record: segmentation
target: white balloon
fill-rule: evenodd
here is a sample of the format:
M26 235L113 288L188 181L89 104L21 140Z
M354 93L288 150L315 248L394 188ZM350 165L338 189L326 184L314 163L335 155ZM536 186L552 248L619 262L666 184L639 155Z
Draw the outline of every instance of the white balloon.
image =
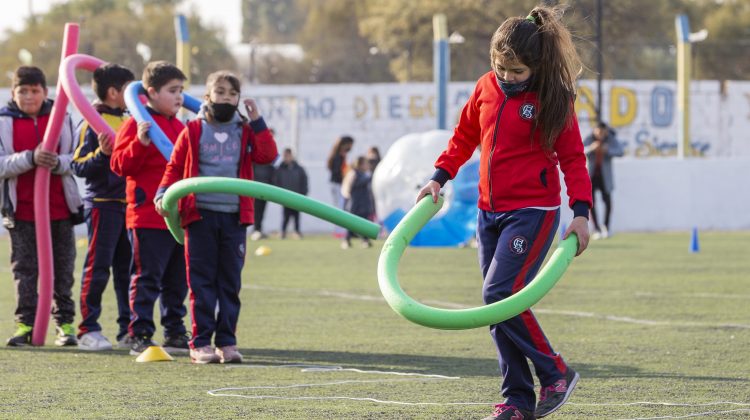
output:
M395 211L399 209L407 211L414 205L418 192L429 180L435 171L434 163L442 151L446 148L453 133L447 130L433 130L428 132L418 133L410 133L400 138L391 146L374 171L372 182L373 193L375 198L377 215L380 220L384 220ZM450 203L452 195L452 189L449 182L442 191L445 195L445 203ZM438 217L447 211L447 205L434 217Z
M453 132L444 130L434 130L428 132L407 134L394 143L377 167L373 177L373 189L378 217L387 229L392 230L405 214L414 206L418 192L429 180L435 171L434 164L438 157L446 148ZM474 236L476 227L479 173L478 154L475 150L474 156L462 166L454 180L447 182L441 191L445 198L443 207L421 230L411 242L411 246L452 246L464 244Z

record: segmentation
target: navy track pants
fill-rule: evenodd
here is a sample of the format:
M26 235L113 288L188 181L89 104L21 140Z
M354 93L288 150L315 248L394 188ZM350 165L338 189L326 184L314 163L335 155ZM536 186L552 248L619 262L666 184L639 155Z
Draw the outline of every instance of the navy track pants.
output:
M81 289L80 304L82 320L79 326L79 336L88 332L101 331L101 326L98 321L102 311L102 296L107 285L111 269L118 312L117 323L119 328L117 336L118 340L127 334L130 315L128 292L130 280L131 247L125 226L125 215L124 211L102 208L92 208L86 210L86 219L88 230L88 248L84 262Z
M131 267L130 298L131 317L129 327L130 336L152 337L155 331L153 312L156 299L160 297L161 324L164 328L164 336L167 337L185 334L186 330L183 321L187 311L184 302L187 292L187 286L185 270L184 247L176 242L168 230L145 228L128 229L133 255Z
M217 347L236 345L236 338L235 334L241 305L239 295L241 288L241 273L244 263L246 251L246 226L240 224L238 213L223 213L200 209L201 219L187 226L185 252L188 268L187 276L190 292L190 303L193 322L191 348L197 348L210 345L212 336Z
M527 208L506 212L490 212L479 210L477 234L479 245L479 261L484 279L483 298L486 304L497 302L519 291L535 277L555 236L559 220L559 209L545 210ZM533 379L527 360L531 361L542 386L548 386L563 377L568 368L559 354L555 353L530 308L519 315L501 323L490 326L490 333L496 345L502 378L502 393L507 403L523 409L534 411L536 404Z

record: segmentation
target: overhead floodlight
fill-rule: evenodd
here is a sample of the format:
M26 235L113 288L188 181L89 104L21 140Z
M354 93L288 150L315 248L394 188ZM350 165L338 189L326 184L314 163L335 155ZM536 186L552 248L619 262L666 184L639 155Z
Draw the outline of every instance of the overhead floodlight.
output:
M136 45L136 51L142 58L144 62L144 63L150 61L152 53L152 51L150 47L144 43L138 42Z
M694 33L690 33L688 36L688 40L690 43L694 43L701 42L707 39L708 35L708 31L707 29L703 29L699 31Z
M459 32L455 31L451 33L448 39L449 43L454 44L460 44L465 42L465 37L460 34Z

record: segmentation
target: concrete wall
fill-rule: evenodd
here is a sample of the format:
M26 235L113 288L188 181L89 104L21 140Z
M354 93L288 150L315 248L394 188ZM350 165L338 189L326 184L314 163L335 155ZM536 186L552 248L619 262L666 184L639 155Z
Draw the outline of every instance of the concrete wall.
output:
M750 229L750 184L746 181L750 163L750 158L680 159L646 159L624 158L614 160L615 189L613 195L612 231L643 231L688 230L694 227L711 230L727 230ZM563 221L569 221L573 213L566 209L563 214ZM600 223L603 217L603 209L599 214ZM603 204L599 201L600 209Z
M706 229L750 229L750 189L744 179L750 164L750 82L730 82L706 81L694 82L691 89L693 95L691 132L695 149L701 157L679 160L672 157L676 149L677 126L674 102L674 81L616 81L605 81L603 109L606 119L616 127L619 139L625 146L627 156L615 162L615 180L613 229L617 231L690 229L693 225ZM243 95L256 97L266 120L276 131L280 146L294 148L311 181L310 197L331 203L325 159L335 139L342 134L351 134L356 140L351 157L362 154L371 146L377 146L384 154L393 142L405 134L432 130L435 126L433 85L429 83L412 84L243 86ZM576 107L583 136L589 133L595 81L585 80L581 82ZM449 124L453 124L473 89L474 82L452 82L448 90ZM303 229L308 232L333 231L329 224L303 214ZM271 204L265 224L271 230L279 229L281 208ZM0 89L0 104L10 99L10 89ZM201 96L205 90L203 86L191 86L192 95ZM420 156L419 159L434 161L437 156Z
M693 158L689 159L661 158L642 159L632 158L614 159L615 189L612 195L613 205L611 228L613 232L640 231L686 231L694 227L703 230L750 230L750 158ZM325 202L331 202L327 179L327 172L323 167L308 168L312 182L310 196ZM302 215L303 229L307 231L333 232L332 226L310 216ZM272 204L265 225L270 230L277 230L280 223L281 208ZM568 224L573 214L567 207L567 196L563 185L562 199L563 209L561 222ZM603 220L603 204L598 193L599 219Z

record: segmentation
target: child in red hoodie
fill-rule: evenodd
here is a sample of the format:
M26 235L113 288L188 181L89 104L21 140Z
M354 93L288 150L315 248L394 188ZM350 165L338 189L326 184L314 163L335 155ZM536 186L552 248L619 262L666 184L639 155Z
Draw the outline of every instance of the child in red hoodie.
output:
M184 303L187 292L184 255L184 247L176 242L167 229L164 219L155 211L153 199L166 166L167 161L148 136L149 122L138 123L132 117L122 125L117 135L110 161L112 171L120 176L126 177L126 224L132 249L130 296L131 319L128 330L129 334L133 338L130 353L136 356L150 346L157 345L151 340L155 330L153 315L155 301L159 296L162 309L161 323L164 328L165 341L163 345L167 351L188 353L188 339L183 319L187 312ZM150 62L143 71L142 82L148 97L148 111L169 140L175 142L184 125L176 116L183 103L183 86L186 76L175 66L164 61Z
M244 264L247 226L253 223L253 200L248 197L219 193L189 194L180 201L179 206L182 225L185 229L185 246L193 328L193 338L190 343L190 354L192 363L240 363L243 359L237 349L235 332L240 310L241 271ZM250 120L249 125L237 111L240 97L240 80L234 75L224 70L210 74L207 81L207 100L196 120L190 121L178 140L158 190L155 202L157 211L167 216L161 205L161 198L168 187L183 178L206 176L253 179L253 163L267 164L273 162L278 154L273 136L266 126L254 100L248 98L244 102ZM212 335L216 346L215 351L211 346Z
M554 238L560 215L560 186L558 164L564 175L569 198L568 205L573 209L574 217L564 235L576 234L579 240L578 255L585 250L589 239L587 219L591 203L591 185L586 168L583 146L573 105L580 62L569 32L561 22L561 9L540 6L532 10L529 16L508 18L492 36L490 56L492 70L479 79L445 150L435 163L436 173L419 193L417 199L429 194L436 200L441 188L471 156L477 147L481 146L477 239L479 243L479 260L484 279L483 296L486 305L499 301L519 291L534 278ZM489 329L496 346L502 377L502 394L505 399L486 420L519 420L545 417L562 406L575 388L579 376L552 347L530 309ZM532 362L541 386L539 402L535 402L534 381L527 360Z

